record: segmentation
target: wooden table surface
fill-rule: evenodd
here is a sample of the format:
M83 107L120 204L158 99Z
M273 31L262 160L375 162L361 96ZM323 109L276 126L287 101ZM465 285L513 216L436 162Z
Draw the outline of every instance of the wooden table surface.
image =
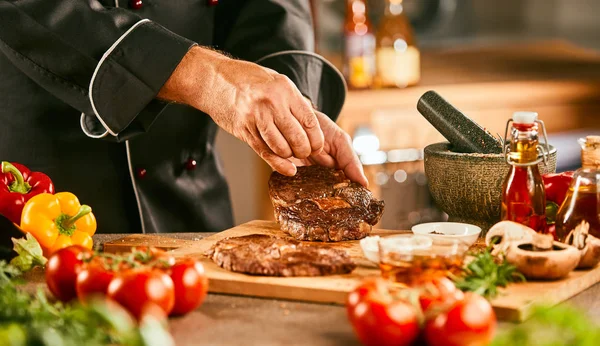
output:
M209 294L206 301L198 310L183 317L171 319L170 327L178 346L197 345L301 345L342 345L346 346L359 345L347 321L345 309L340 306L243 297L215 294ZM600 284L597 284L582 293L570 299L567 303L586 311L596 321L600 322ZM192 240L212 235L212 233L175 233L162 235L169 237ZM103 243L123 237L123 234L99 234L94 236L96 247L100 248ZM500 328L511 328L511 323L500 323Z

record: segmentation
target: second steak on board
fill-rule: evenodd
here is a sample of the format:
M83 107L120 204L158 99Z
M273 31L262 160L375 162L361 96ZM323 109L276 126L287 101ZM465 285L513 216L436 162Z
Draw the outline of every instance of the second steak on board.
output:
M384 208L384 202L375 199L370 191L359 184L350 181L342 171L314 165L305 167L299 167L295 176L290 177L274 172L269 181L269 191L276 218L282 230L288 233L296 239L307 241L338 241L362 239L370 233L372 228L381 218Z
M218 265L227 270L255 275L276 276L319 276L339 274L346 274L352 272L356 267L349 255L342 250L312 244L284 238L261 234L254 234L245 236L225 238L215 243L206 254Z

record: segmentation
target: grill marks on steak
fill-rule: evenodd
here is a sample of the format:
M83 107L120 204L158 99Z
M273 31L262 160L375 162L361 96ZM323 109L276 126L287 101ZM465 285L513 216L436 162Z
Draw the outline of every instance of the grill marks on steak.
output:
M348 254L341 250L323 247L268 235L253 234L246 236L226 238L217 242L206 254L219 266L230 271L239 272L256 275L277 276L318 276L349 273L356 268Z
M354 240L363 238L369 234L373 225L379 221L384 209L384 202L374 199L370 191L362 186L347 179L342 171L315 165L306 167L299 167L295 176L289 178L274 171L269 181L269 192L275 212L275 218L280 224L282 230L287 232L298 240L317 241L331 241Z

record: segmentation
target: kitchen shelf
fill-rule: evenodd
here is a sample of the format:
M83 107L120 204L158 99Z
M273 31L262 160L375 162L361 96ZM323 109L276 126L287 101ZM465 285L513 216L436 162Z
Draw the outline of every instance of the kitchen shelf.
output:
M600 117L595 116L600 112L600 54L560 41L549 41L526 44L449 49L423 53L422 70L423 79L418 86L401 89L388 89L357 91L350 91L339 119L338 124L351 135L359 125L368 125L379 138L383 149L408 148L419 148L444 138L416 111L416 104L421 95L430 90L434 90L451 103L493 133L503 134L506 122L515 110L535 110L545 122L549 133L555 133L583 128L600 128Z

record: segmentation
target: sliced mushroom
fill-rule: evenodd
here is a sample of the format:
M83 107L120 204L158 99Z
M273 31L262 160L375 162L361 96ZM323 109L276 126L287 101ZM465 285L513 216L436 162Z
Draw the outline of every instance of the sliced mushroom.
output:
M570 272L576 268L582 256L577 248L558 242L552 242L552 248L547 250L536 250L536 245L531 242L512 242L506 254L506 260L510 263L516 266L517 270L523 274L528 279L555 280L566 277Z
M501 221L490 228L486 235L485 241L487 246L490 246L493 242L497 243L493 247L492 255L496 256L501 253L506 253L508 249L513 242L517 242L521 243L526 242L532 242L533 238L539 234L532 229L517 222L509 221ZM500 242L496 242L498 238Z
M589 234L589 222L583 221L569 233L565 239L565 243L574 247L580 250L581 257L577 267L579 269L583 269L595 267L600 261L600 239L597 238Z

